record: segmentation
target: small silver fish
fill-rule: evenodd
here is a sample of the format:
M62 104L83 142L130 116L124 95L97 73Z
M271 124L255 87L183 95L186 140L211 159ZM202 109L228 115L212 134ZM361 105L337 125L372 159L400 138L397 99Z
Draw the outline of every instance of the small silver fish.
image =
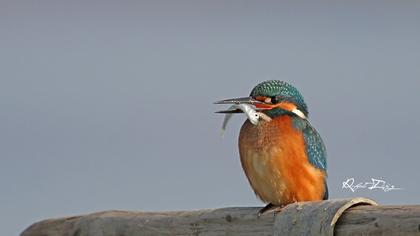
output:
M235 104L228 108L229 112L230 111L240 110L246 115L248 119L253 125L257 125L259 123L260 115L263 113L258 112L255 110L255 106L248 104ZM224 132L226 129L228 121L229 121L234 113L227 113L225 116L222 127L222 134L223 136Z

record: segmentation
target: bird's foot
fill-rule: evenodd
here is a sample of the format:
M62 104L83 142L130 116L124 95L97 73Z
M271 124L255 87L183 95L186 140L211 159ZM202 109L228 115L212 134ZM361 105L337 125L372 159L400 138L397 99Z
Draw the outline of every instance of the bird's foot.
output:
M276 213L281 212L282 208L286 205L282 205L278 206L274 205L271 203L268 204L264 207L258 211L258 217L259 217L264 214L272 212Z

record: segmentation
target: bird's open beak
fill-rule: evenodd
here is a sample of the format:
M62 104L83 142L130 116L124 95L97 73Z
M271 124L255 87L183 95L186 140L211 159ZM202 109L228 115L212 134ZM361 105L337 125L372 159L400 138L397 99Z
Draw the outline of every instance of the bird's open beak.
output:
M250 105L263 104L263 103L251 97L243 97L241 98L237 98L221 100L221 101L214 102L214 104L248 104ZM242 113L244 112L240 109L229 109L231 110L226 110L218 111L215 113Z
M216 111L215 113L229 114L238 113L242 113L244 112L240 109L235 109L233 110L226 110Z
M250 104L252 105L259 104L263 103L251 97L243 97L241 98L237 98L221 100L221 101L214 102L214 104Z

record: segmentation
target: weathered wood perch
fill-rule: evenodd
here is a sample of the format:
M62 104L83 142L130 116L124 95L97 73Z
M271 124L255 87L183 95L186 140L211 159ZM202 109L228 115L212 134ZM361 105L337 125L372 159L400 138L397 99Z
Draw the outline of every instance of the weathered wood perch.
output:
M208 210L165 212L108 211L79 216L45 220L32 225L23 232L21 236L115 236L154 235L338 235L420 235L420 205L408 206L377 206L375 202L362 198L343 199L314 202L295 203L283 208L281 212L276 214L270 213L257 218L257 211L261 208L227 208Z

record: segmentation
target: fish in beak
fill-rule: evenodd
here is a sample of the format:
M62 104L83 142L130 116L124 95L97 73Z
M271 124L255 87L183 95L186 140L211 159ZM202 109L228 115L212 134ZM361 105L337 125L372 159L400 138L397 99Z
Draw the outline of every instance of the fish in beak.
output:
M262 109L257 109L255 105L263 103L250 97L245 97L243 98L238 98L222 100L214 103L217 104L234 104L226 110L218 111L216 113L226 114L223 122L222 129L222 136L226 129L228 121L230 120L233 114L238 113L244 113L249 121L254 125L258 124L261 118L267 121L271 121L271 118L265 114L258 111Z

